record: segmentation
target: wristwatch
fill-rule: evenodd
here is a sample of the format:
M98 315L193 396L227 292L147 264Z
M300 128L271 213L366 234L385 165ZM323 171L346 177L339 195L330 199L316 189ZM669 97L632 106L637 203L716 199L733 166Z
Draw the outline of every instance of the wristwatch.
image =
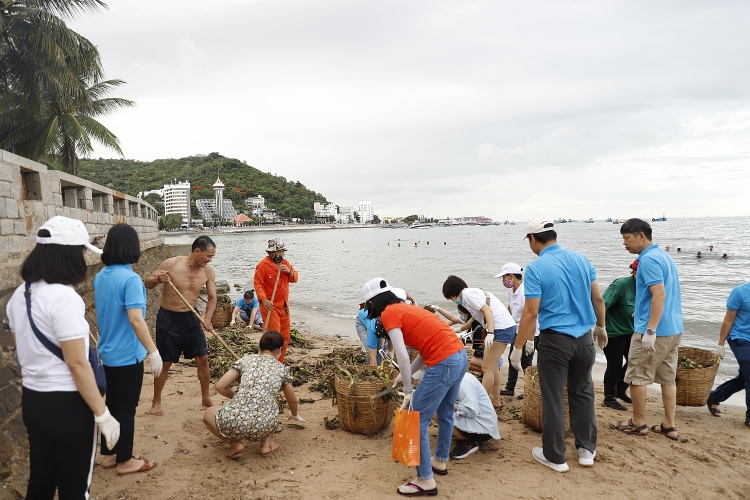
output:
M653 335L655 334L655 330L651 328L647 328L645 334L648 335Z

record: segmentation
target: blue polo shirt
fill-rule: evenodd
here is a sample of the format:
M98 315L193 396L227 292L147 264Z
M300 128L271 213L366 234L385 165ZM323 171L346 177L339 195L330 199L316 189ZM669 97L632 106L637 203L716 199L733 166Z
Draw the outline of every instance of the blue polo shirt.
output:
M596 271L586 256L577 252L561 248L558 243L544 248L538 258L527 265L524 282L526 299L540 299L539 314L538 318L540 330L551 329L578 338L582 336L597 323L591 299L591 283L597 279Z
M666 295L662 317L656 329L656 336L670 336L680 334L684 332L680 285L677 268L672 258L655 244L643 249L638 258L639 262L636 277L636 301L634 323L635 332L645 333L650 315L652 296L649 287L660 283L664 285Z
M750 282L738 286L732 290L727 301L727 309L737 312L734 323L727 338L734 340L740 339L750 341Z
M240 297L236 302L236 306L243 310L249 315L253 309L259 307L259 303L256 297L254 297L249 304L245 302L244 297Z
M358 312L359 319L366 328L367 333L366 338L367 347L372 350L377 350L378 340L376 333L375 328L376 319L368 319L368 312L363 309Z
M146 290L144 284L139 275L134 272L129 264L114 264L107 266L98 273L93 282L98 327L100 336L97 349L104 365L112 367L127 366L141 362L147 355L147 351L138 339L129 321L127 310L141 308L145 319L146 309Z

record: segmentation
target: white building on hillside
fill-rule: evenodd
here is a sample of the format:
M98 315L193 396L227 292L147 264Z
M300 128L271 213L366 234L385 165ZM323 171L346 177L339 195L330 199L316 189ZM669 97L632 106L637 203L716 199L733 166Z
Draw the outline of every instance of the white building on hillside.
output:
M216 199L195 199L197 209L201 215L202 219L206 221L217 220L224 220L226 221L234 219L237 215L231 199L227 200L222 200L221 211L221 215L217 209Z
M172 183L163 185L162 194L165 210L165 215L174 214L178 214L182 216L184 222L190 221L190 185L189 181L179 182L175 179Z
M342 224L347 224L351 223L355 221L354 214L355 211L353 207L339 207L339 212L336 217L337 223Z
M246 206L250 210L252 214L257 215L262 215L266 207L264 197L260 195L255 196L257 197L252 197L245 199Z
M373 218L373 214L372 203L371 201L359 201L359 214L361 223L368 223L372 222Z

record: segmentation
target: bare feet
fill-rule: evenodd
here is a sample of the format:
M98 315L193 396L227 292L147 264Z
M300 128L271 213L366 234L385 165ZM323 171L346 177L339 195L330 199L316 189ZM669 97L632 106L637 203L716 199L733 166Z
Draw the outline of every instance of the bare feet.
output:
M503 402L498 399L492 399L491 397L491 401L493 406L497 411L497 409L501 409L503 406Z
M270 455L279 449L279 445L274 442L273 442L268 446L263 446L260 448L260 452L262 457L266 457Z
M240 440L235 442L229 442L233 446L228 453L227 451L226 457L231 459L237 458L242 454L245 448L244 444Z
M202 405L208 407L216 406L218 404L209 397L205 396L202 399Z
M116 460L116 455L104 455L101 463L101 467L104 469L109 469L113 468L117 465Z
M164 415L164 412L161 406L160 401L152 400L152 406L149 412L151 415L160 416Z

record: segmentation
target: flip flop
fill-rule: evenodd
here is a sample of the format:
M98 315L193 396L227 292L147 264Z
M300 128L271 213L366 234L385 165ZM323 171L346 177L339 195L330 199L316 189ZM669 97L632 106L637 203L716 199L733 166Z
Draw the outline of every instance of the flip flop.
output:
M679 435L675 437L668 435L672 432L677 432L676 428L674 427L665 428L662 423L658 425L651 426L651 431L655 432L659 432L661 433L671 440L675 441L679 441Z
M432 469L433 473L438 475L443 476L448 475L448 471L446 467L446 469L438 469L433 466Z
M142 458L138 458L144 461L144 463L138 470L134 471L126 472L122 473L118 472L120 476L133 473L139 473L146 472L151 470L155 467L156 463L144 457Z
M261 448L261 450L264 448L270 448L271 451L264 453L261 451L260 453L263 458L265 458L269 456L279 449L279 445L275 443L274 443L269 447L265 447Z
M711 406L714 404L710 398L709 397L706 404L712 416L719 417L722 413L718 407L715 408Z
M111 469L116 468L117 464L116 462L112 465L104 466L103 463L101 465L102 469ZM133 455L132 454L131 459L142 460L144 459L140 456Z
M615 423L610 422L610 428L614 429L629 435L644 436L648 434L648 427L646 423L641 426L634 425L631 417L626 424L622 421L618 421Z
M410 482L404 485L405 486L417 489L416 491L409 493L404 493L397 489L396 491L399 495L404 496L410 497L421 496L435 496L439 493L437 487L433 488L429 490L426 490L415 484Z

